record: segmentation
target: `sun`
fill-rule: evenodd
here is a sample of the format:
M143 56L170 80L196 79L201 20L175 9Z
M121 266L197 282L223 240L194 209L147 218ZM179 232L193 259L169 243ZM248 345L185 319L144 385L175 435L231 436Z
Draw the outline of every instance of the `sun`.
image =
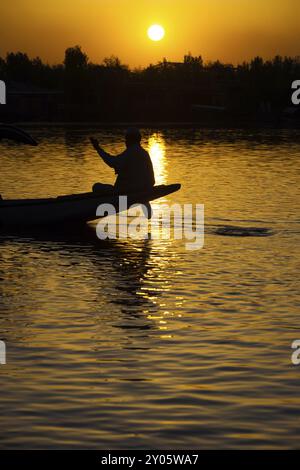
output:
M148 29L148 37L153 41L159 41L163 38L165 34L165 30L164 29L161 25L155 24L156 25L151 25Z

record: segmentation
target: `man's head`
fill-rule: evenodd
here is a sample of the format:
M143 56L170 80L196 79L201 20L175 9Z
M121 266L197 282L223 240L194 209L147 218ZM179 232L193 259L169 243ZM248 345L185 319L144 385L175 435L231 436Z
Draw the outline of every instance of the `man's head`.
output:
M130 147L132 145L140 144L141 140L141 135L140 130L134 127L130 127L132 128L128 128L125 135L126 147Z

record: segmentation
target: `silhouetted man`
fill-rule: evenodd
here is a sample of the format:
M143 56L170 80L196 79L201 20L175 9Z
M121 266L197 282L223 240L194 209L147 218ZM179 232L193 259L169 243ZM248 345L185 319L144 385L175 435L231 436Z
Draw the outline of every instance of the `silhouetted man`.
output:
M152 162L149 154L141 145L141 135L138 129L134 128L129 128L125 134L126 150L117 156L111 156L100 147L97 139L91 138L91 142L95 149L106 164L114 169L118 176L115 183L114 188L120 191L147 190L153 187L155 183L155 179ZM97 182L94 186L93 190L98 191L110 187L110 185L103 185Z

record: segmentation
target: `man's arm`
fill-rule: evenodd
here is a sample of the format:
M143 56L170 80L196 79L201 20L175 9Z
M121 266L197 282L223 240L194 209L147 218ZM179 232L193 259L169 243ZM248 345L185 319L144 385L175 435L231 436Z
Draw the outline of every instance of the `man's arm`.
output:
M97 152L98 154L107 165L116 170L119 166L118 158L109 154L102 149L99 145L99 144L98 140L94 138L90 138L90 140L94 148Z
M90 141L94 148L98 154L106 164L112 168L113 168L117 173L120 168L122 164L122 158L121 158L123 154L116 156L116 157L111 155L104 150L104 149L100 147L98 140L91 137Z

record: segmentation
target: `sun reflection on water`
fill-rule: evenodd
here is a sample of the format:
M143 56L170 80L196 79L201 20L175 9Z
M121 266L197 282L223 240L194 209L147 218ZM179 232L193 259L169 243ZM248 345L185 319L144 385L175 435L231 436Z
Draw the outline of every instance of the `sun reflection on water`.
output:
M155 175L156 179L156 184L165 184L167 180L167 167L166 150L166 146L164 138L161 133L153 133L148 140L148 150L151 157L154 168Z
M0 370L1 389L0 412L2 428L0 448L22 449L26 446L38 448L116 448L121 444L125 449L198 447L245 448L298 448L299 396L299 373L290 363L290 345L296 336L299 314L297 281L299 227L297 213L299 194L297 176L300 153L299 143L294 140L295 132L261 131L199 131L191 133L183 130L148 133L145 144L153 159L157 182L183 182L182 191L150 203L154 208L178 202L205 202L208 214L206 246L201 252L186 251L185 241L155 238L156 229L151 229L149 238L142 240L98 240L94 223L87 231L83 228L64 231L63 226L23 236L0 233L0 336L9 346L8 364ZM36 155L20 166L21 153L13 147L6 148L2 167L1 190L5 197L29 197L88 191L94 181L113 181L113 173L95 159L92 149L86 150L90 128L64 141L64 130L51 129L42 135L43 144ZM264 227L266 223L275 233L274 238L223 236L222 231L231 224ZM122 147L124 135L98 131L98 137L105 145L109 142L114 150Z

